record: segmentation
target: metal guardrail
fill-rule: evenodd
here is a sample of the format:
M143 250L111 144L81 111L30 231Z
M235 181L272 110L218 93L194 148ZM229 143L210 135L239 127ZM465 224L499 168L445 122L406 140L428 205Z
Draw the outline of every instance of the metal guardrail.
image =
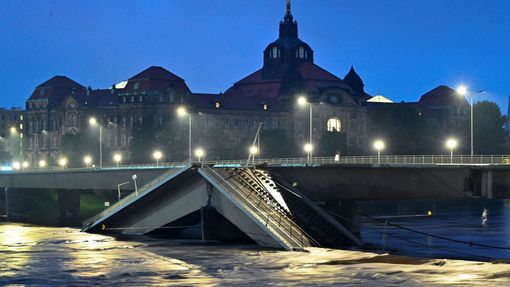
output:
M376 165L380 164L387 165L389 164L394 165L510 165L510 155L455 155L451 157L448 155L382 155L381 157L375 156L350 156L328 157L312 157L309 161L306 157L296 158L265 158L250 160L249 166L265 164L271 166L294 166L317 165L342 165L359 164ZM103 166L103 168L94 167L70 168L53 167L3 171L8 173L19 172L49 172L53 171L58 172L69 171L98 171L144 169L157 169L180 168L190 164L187 160L186 162L153 163L122 165ZM192 163L219 167L242 167L247 165L246 159L240 159L236 160L218 160L195 162Z
M213 169L207 166L203 168L211 174L217 183L228 187L229 195L235 197L238 204L241 204L247 212L248 212L262 224L272 231L274 235L278 237L284 243L293 248L297 247L302 248L307 247L303 242L303 234L301 229L291 220L275 210L275 207L270 204L256 191L252 190L248 194L244 194L240 191L243 189L236 186ZM251 194L255 195L256 199L254 200L250 199ZM284 221L290 229L287 231L284 226ZM294 228L294 235L292 232L292 228ZM297 234L301 237L296 238ZM283 234L287 238L282 237ZM280 215L276 217L273 215Z

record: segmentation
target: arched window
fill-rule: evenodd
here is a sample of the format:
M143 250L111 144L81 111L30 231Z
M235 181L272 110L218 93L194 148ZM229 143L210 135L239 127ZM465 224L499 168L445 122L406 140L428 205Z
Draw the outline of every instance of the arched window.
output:
M270 51L270 55L269 55L271 59L275 59L279 58L280 53L279 49L275 46L276 47L272 47Z
M301 46L296 50L296 58L302 59L306 59L307 57L307 52L305 48Z
M341 132L341 124L340 119L336 118L330 118L327 122L327 131L332 132Z

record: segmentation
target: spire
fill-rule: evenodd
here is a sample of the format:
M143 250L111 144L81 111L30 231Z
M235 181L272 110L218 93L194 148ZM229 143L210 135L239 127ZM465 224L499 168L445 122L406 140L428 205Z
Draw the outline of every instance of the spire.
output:
M298 35L297 30L298 30L296 21L294 21L291 10L291 0L286 0L286 12L283 21L280 21L280 37L285 36L297 37Z
M291 0L286 0L286 13L284 19L286 21L292 21L293 19L293 17L291 11Z

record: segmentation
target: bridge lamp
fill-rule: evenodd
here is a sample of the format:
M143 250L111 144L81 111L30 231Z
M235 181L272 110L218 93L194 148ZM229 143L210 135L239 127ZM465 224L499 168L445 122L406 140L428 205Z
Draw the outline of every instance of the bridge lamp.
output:
M22 164L22 168L25 169L29 167L29 162L27 161L23 161Z
M159 165L159 161L163 156L162 152L158 150L156 150L155 152L154 150L152 157L153 155L153 157L156 161L157 162L157 166Z
M201 148L197 148L194 152L195 156L197 157L199 162L201 161L201 160L205 155L205 150Z
M38 162L38 166L41 168L45 168L47 166L47 162L45 160L41 160Z
M378 155L378 164L380 164L381 151L385 149L385 142L379 139L377 140L375 140L373 144L374 149L377 151Z
M253 156L258 154L259 151L257 146L253 145L251 146L250 146L249 150L249 154Z
M456 88L456 90L457 94L461 96L466 96L468 93L468 89L465 85L461 85Z
M66 167L68 163L68 159L65 157L63 157L58 160L58 165L62 167L63 168L65 168Z
M86 155L83 159L84 162L87 168L89 167L92 162L92 157L88 155Z
M117 153L113 155L113 159L117 166L118 167L120 162L122 161L122 155L119 153Z
M11 134L16 134L17 132L17 131L16 127L12 126L13 127L9 127L11 128L9 129Z
M314 147L312 143L306 143L303 147L304 150L307 154L307 162L310 163L312 155L312 153L314 149Z
M453 150L458 147L458 142L457 140L453 138L449 138L446 142L446 146L449 150L450 148L450 162L453 163Z
M15 170L20 170L21 166L20 162L16 161L15 160L12 164L12 168Z
M312 132L313 130L313 113L312 108L313 110L313 105L307 101L309 100L304 96L299 96L297 99L297 104L302 107L306 106L308 103L309 107L309 143L312 144L313 144ZM310 151L309 156L311 159L311 153Z
M183 118L187 116L188 118L188 150L189 162L193 161L192 160L192 153L191 149L192 143L192 119L191 114L189 114L185 107L181 106L182 107L178 107L176 111L177 112L177 116Z
M102 156L102 133L103 133L102 129L103 129L102 125L100 125L96 117L91 117L90 116L89 121L90 126L94 127L98 126L99 128L99 165L101 169L102 167L102 161L103 163Z

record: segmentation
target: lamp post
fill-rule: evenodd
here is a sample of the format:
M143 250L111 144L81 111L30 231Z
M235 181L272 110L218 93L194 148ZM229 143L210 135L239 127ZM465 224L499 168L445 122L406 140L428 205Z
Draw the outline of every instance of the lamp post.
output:
M307 163L311 163L312 154L314 147L312 143L306 143L303 148L304 150L307 154Z
M17 128L14 126L10 127L10 131L11 135L15 135L18 134L19 136L19 160L22 161L23 159L23 137L22 126L20 123L20 127L19 134Z
M188 116L188 122L189 120L188 127L188 151L189 161L191 164L192 158L192 151L191 153L192 147L192 118L191 114L187 112L186 108L181 106L182 107L177 108L177 114L179 117L183 117Z
M474 92L470 92L466 86L462 85L460 85L456 90L457 94L461 96L465 96L469 94L470 96L470 154L472 159L474 155L474 131L473 133L474 120L473 113L474 115L473 98L475 94L477 94L485 92L485 90L481 90Z
M45 168L47 165L46 161L44 160L40 160L38 163L39 168Z
M84 162L87 168L89 168L91 163L92 163L92 157L88 155L86 155L83 159Z
M132 175L132 179L134 182L136 196L138 196L138 192L137 183L136 178L137 180L137 175L135 174Z
M453 163L453 150L458 146L458 142L457 140L453 138L449 138L446 142L446 146L449 150L450 148L450 163Z
M97 126L99 126L99 167L102 168L102 161L103 163L102 156L102 133L103 133L102 129L102 125L98 123L97 119L95 117L91 117L89 120L89 124L94 127Z
M159 165L159 161L162 157L163 155L161 151L157 150L153 152L153 157L156 161L158 167Z
M61 166L62 170L63 169L67 166L68 160L66 157L61 157L58 161L58 165Z
M119 164L122 160L122 155L120 153L116 153L113 155L113 159L116 164L117 168L119 165Z
M205 150L201 148L197 148L194 153L197 158L199 163L201 162L201 160L205 155Z
M298 105L303 107L304 106L308 105L309 107L309 144L312 145L312 149L313 151L313 140L312 136L313 126L313 106L311 102L308 102L307 98L304 96L299 96L297 100ZM311 151L310 151L309 155L310 159L312 155L312 151Z
M255 164L255 156L258 154L259 150L257 146L255 145L253 145L249 147L249 154L252 158L252 162L254 166Z
M384 150L385 146L385 142L379 139L380 140L375 140L373 144L374 149L377 150L378 158L378 164L380 164L381 155L381 151Z

